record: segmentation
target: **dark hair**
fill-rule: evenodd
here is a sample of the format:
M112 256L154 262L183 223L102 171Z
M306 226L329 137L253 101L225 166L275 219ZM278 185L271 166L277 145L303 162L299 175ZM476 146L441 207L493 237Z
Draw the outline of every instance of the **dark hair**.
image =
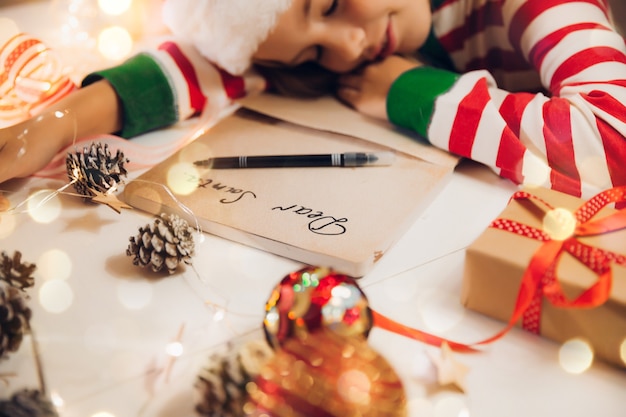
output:
M269 81L270 91L287 96L309 98L313 98L335 93L338 75L312 62L304 63L295 67L287 67L270 65L266 65L257 62L255 65L256 70Z

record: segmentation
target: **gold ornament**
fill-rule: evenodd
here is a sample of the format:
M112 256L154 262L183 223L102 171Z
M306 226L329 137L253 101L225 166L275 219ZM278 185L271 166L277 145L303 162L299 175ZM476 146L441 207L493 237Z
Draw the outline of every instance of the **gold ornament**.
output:
M451 386L456 388L462 392L465 392L466 388L465 383L465 378L470 368L455 359L449 344L444 342L441 347L440 352L440 356L436 356L431 354L431 358L437 370L438 383L442 386Z
M256 380L248 385L249 401L244 408L247 416L290 417L331 416L340 417L403 417L407 415L406 398L402 382L394 370L384 358L370 347L362 336L343 336L324 327L296 338L288 339L270 360Z
M373 325L373 321L367 298L354 279L326 268L314 267L307 267L288 275L274 288L266 305L264 328L269 343L275 348L290 338L303 335L321 328L327 328L346 336L358 335L366 339Z
M112 193L103 193L97 190L91 189L89 190L93 195L91 199L92 202L106 205L111 208L119 214L122 209L132 209L132 207L121 201Z

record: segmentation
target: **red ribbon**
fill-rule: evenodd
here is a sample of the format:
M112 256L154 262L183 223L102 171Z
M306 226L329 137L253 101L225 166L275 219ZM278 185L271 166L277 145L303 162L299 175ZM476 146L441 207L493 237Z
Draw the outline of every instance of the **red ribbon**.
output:
M501 338L523 317L523 328L538 334L540 329L541 305L544 296L555 306L563 308L591 308L599 306L606 302L610 295L612 280L611 264L626 265L626 256L609 251L590 246L578 240L579 238L608 233L626 228L626 208L599 219L593 219L603 208L613 203L626 202L626 186L609 189L598 194L586 202L573 213L577 221L577 225L573 234L564 240L555 240L542 230L509 219L497 219L489 226L543 242L541 246L535 251L523 276L513 314L505 328L494 336L473 344L457 343L398 323L374 311L373 316L375 326L431 345L440 346L445 342L455 351L474 351L476 346L488 344ZM563 253L568 253L597 275L597 281L573 300L569 300L563 291L555 272ZM511 200L529 200L539 202L551 210L555 208L548 203L524 190L512 195Z
M506 328L496 335L478 344L485 344L500 338L522 318L523 328L537 334L540 330L541 304L544 297L555 306L562 308L593 308L603 304L609 299L612 283L611 264L626 265L626 256L613 252L590 246L578 240L579 238L608 233L626 228L626 208L599 219L593 219L602 209L610 204L626 201L626 185L601 192L586 202L573 213L577 221L577 225L573 234L564 240L551 239L544 231L507 219L497 219L489 226L514 233L543 242L533 255L523 276L513 314ZM595 283L571 301L564 293L555 272L564 252L569 254L595 273L598 278ZM535 200L551 210L555 208L541 199L527 192L521 191L512 195L512 200Z

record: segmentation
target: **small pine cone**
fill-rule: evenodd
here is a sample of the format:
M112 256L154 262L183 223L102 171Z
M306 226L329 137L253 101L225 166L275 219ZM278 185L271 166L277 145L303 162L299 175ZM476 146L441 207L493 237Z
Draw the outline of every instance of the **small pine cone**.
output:
M23 292L6 281L0 281L0 358L6 357L7 353L17 351L21 344L24 333L28 330L30 320L32 313L28 306Z
M13 394L10 399L4 400L0 400L0 417L57 417L59 416L54 406L49 399L44 396L40 391L24 389Z
M169 274L173 274L181 262L191 265L191 258L194 254L193 230L185 220L174 214L169 215L162 213L160 217L155 219L154 223L139 228L138 236L130 237L126 254L133 257L133 264L144 267L150 266L155 273L166 269Z
M115 157L112 157L107 144L93 143L88 147L84 147L82 152L68 153L66 160L66 166L68 177L71 182L78 193L87 197L91 197L94 195L89 189L93 189L104 193L122 183L127 174L124 164L128 161L121 150L117 150Z
M275 354L265 340L256 340L246 344L239 350L228 349L225 354L215 354L210 357L208 366L204 368L198 376L195 385L197 399L195 408L197 415L204 417L245 417L244 408L247 398L246 385L257 377L263 366Z
M21 258L21 252L17 251L16 250L12 258L4 251L0 255L0 280L5 281L17 288L24 289L33 286L34 282L34 278L32 275L36 268L36 264L25 263L27 262L22 263Z

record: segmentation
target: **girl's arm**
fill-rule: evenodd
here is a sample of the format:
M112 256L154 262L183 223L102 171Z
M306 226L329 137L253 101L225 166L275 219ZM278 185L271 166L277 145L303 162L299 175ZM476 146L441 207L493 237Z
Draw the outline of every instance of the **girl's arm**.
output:
M127 138L156 129L165 127L189 118L202 112L209 112L219 119L223 110L231 106L235 100L264 90L266 86L265 79L251 71L241 76L233 76L222 70L203 57L191 46L182 42L166 41L157 48L134 56L122 65L93 73L85 78L82 85L88 85L104 78L114 87L121 103L122 130L117 134Z
M56 153L72 143L74 139L91 135L113 133L128 138L153 130L168 126L196 115L203 111L210 111L214 117L219 118L222 111L232 105L234 100L265 89L265 80L252 72L241 77L232 76L216 67L197 53L194 48L179 42L169 41L152 50L138 54L120 65L88 75L83 82L83 87L67 96L37 116L19 124L0 130L0 182L13 178L31 175L47 165Z
M586 194L617 185L626 185L626 89L626 49L624 40L610 25L604 1L528 0L510 0L502 3L480 2L484 7L469 15L461 10L458 26L439 36L440 40L463 74L425 66L403 73L391 86L387 99L388 118L398 125L416 130L436 146L487 165L500 175L517 183L540 185L577 195ZM475 30L494 16L503 18L466 39L459 39L463 27ZM450 16L451 6L445 11Z
M100 133L119 131L121 125L120 106L116 93L110 84L103 80L80 90L76 90L49 107L40 114L25 121L0 130L0 183L12 178L28 176L47 165L57 152L72 143L75 136L87 136Z

